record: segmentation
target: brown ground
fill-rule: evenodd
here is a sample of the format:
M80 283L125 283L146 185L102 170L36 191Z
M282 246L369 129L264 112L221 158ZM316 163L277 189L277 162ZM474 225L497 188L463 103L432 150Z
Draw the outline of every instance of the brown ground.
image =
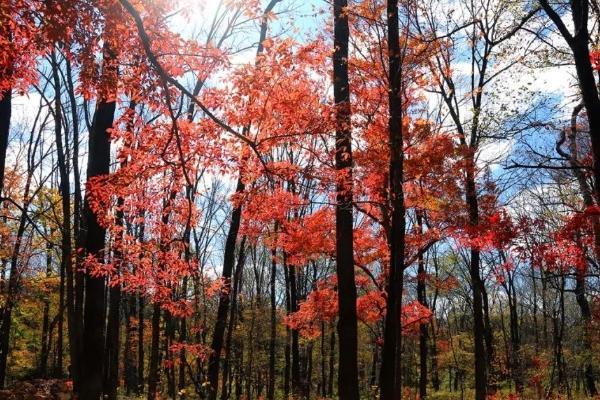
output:
M0 391L0 400L71 400L71 393L70 386L67 382L60 380L33 380L31 381L17 382L11 385L6 389Z

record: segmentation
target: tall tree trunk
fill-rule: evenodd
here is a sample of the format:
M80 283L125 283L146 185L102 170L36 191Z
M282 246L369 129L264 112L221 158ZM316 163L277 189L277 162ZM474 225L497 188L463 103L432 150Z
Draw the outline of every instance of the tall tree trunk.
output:
M286 339L284 353L285 362L284 371L284 398L289 398L290 389L291 355L291 329L286 326Z
M235 250L241 219L242 206L239 204L234 207L225 245L222 277L225 289L219 298L217 313L211 346L211 353L209 357L208 370L209 394L209 400L215 400L217 396L221 353L223 346L226 323L230 300L229 291L231 284L231 278L235 262ZM243 193L245 186L240 176L237 184L235 194Z
M151 340L151 349L149 365L148 384L148 391L147 400L156 400L158 395L159 364L160 350L160 332L161 310L160 302L154 302L153 307L152 324L151 331L152 335Z
M544 10L557 27L572 51L579 86L588 121L593 164L594 192L596 205L600 200L600 99L596 80L591 62L589 46L592 42L588 28L589 16L589 2L585 0L574 0L570 2L573 26L575 34L571 35L558 13L554 10L547 0L541 0L540 3ZM585 325L584 340L584 346L586 350L591 348L589 337L589 320L587 316L585 290L585 280L577 274L576 279L576 296ZM592 396L596 395L598 391L595 384L593 367L589 360L586 360L585 377L587 392ZM600 238L598 217L594 217L593 223L596 253L600 252ZM583 184L581 188L586 203L591 203L590 195L586 196ZM570 154L576 160L577 154ZM573 137L576 134L572 128Z
M507 294L509 306L511 349L511 370L517 393L522 394L524 389L523 374L521 362L521 341L519 327L517 304L517 297L514 282L514 278L511 274L508 279Z
M586 389L589 396L593 397L597 395L598 393L595 382L595 375L592 358L593 353L591 339L592 338L591 327L592 318L590 306L586 296L585 279L585 273L581 270L576 270L576 281L575 294L577 302L579 306L583 324L584 325L583 340L583 349L586 353L584 356L584 373Z
M311 399L312 380L313 362L313 342L309 342L306 349L306 364L304 384L304 399Z
M97 400L103 392L105 338L106 302L105 298L106 282L104 277L96 277L88 274L85 278L85 289L83 347L81 363L81 389L80 396L82 400ZM110 163L110 139L107 130L112 128L116 106L114 92L109 93L101 93L97 104L89 140L87 175L88 183L93 178L108 174ZM89 197L89 191L86 191L84 206L84 229L85 235L84 246L85 254L95 258L100 263L104 263L105 228L101 226L90 204ZM109 45L105 43L103 62L102 82L108 82L111 86L111 92L115 89L117 81L117 71L114 62L114 55Z
M66 297L69 328L69 348L71 363L71 373L73 380L74 393L79 393L80 385L81 357L83 338L83 313L84 273L81 269L80 255L75 253L75 272L71 260L71 267L66 269ZM73 135L73 151L72 162L74 181L73 218L73 230L75 237L75 249L82 248L84 235L81 231L81 205L82 201L80 172L79 167L79 119L70 60L65 59L66 69L66 86L70 104Z
M122 252L123 239L126 233L124 213L123 209L125 202L123 197L119 196L116 207L116 223L120 230L120 235L115 238L114 262L115 268L115 274L110 280L114 279L118 282L111 282L109 293L110 298L108 319L108 331L106 345L106 356L105 387L106 397L110 400L116 400L119 383L119 362L120 340L121 304L122 296L120 283L118 281L120 275L123 267ZM136 105L136 101L130 101L126 126L127 131L133 132L133 117ZM122 169L126 167L128 161L126 157L121 163L120 168ZM129 329L125 335L129 335ZM130 144L126 142L126 146Z
M471 281L473 299L472 303L473 313L474 356L475 362L475 400L485 400L487 395L487 369L488 365L485 346L485 337L486 329L484 320L483 303L483 282L481 278L479 269L480 265L480 252L478 247L472 247L470 250L470 264L469 269ZM469 221L472 227L479 225L479 214L478 203L475 180L475 163L473 154L471 153L467 156L466 189L466 200L469 211Z
M10 86L0 92L0 207L3 203L6 156L8 147L10 129L10 123L12 108L12 90ZM9 311L8 306L11 305L7 302L0 311L2 318L0 329L0 389L4 387L6 370L6 360L8 349L8 339L5 349L4 342L4 336L10 335L10 330L6 331L6 327L4 326L5 314ZM0 34L6 39L11 40L12 36L10 23L8 23L9 15L0 4L1 19L0 22ZM2 274L0 278L2 282L5 282L5 276L7 260L3 258L2 263ZM8 64L8 68L2 71L8 79L10 78L12 66Z
M137 351L138 357L137 361L138 363L137 376L138 380L137 387L137 392L140 396L144 391L144 386L145 382L144 369L145 353L144 342L145 320L145 301L144 294L140 292L137 294L138 306L138 312ZM141 213L142 221L138 228L137 236L140 242L144 242L145 230L144 213Z
M269 351L269 379L267 393L267 400L274 400L275 396L275 391L276 373L275 369L276 353L276 335L277 331L276 304L276 276L277 270L276 251L274 248L271 252L271 263L270 286L270 328ZM277 232L277 226L274 231Z
M286 337L284 353L285 360L284 375L284 398L288 398L290 393L291 371L291 330L287 324L286 327ZM285 296L286 312L289 317L291 311L290 288L290 284L289 271L284 262L284 266L283 270L284 272L285 286Z
M329 397L333 397L333 385L335 373L335 349L336 341L335 330L332 325L330 336L329 349L329 373L327 393Z
M119 360L120 338L120 320L121 298L121 289L118 284L110 286L109 295L110 299L109 304L106 350L106 378L105 387L106 397L110 400L117 400L117 391L119 380Z
M137 393L142 394L144 390L145 381L144 366L145 355L144 342L144 338L145 316L144 312L145 310L145 303L144 296L140 293L138 296L138 330L137 335L138 343L137 341L138 367L138 372Z
M55 129L55 138L57 150L57 157L60 180L59 186L61 195L62 215L61 238L61 254L60 277L59 302L59 312L57 348L58 355L57 370L57 376L61 376L63 369L63 330L64 302L65 282L68 287L68 282L73 280L72 255L71 248L72 244L71 231L70 185L68 161L66 146L63 145L62 128L62 117L61 86L59 71L59 67L54 51L51 55L53 81L55 93L54 123ZM71 317L73 312L72 303L67 302L67 316ZM78 366L78 360L75 360L74 366ZM74 337L70 333L69 338ZM69 325L74 322L70 321Z
M54 376L60 378L63 376L64 352L64 317L65 287L65 270L64 266L61 261L60 275L59 290L59 297L58 322L57 327L58 331L56 348L57 356L56 363L54 367Z
M151 350L149 362L148 387L148 392L147 396L148 400L154 400L160 395L159 384L159 371L161 355L160 352L160 328L162 309L162 303L159 299L155 299L153 304ZM170 208L176 198L177 191L171 187L170 193L164 202L161 220L162 226L168 226L170 218ZM163 254L169 250L168 237L160 237L160 250ZM170 316L166 310L164 312L165 330L166 328L165 336L168 338L170 326ZM159 260L158 270L164 270L165 266L163 260ZM169 357L169 352L166 348L166 357ZM169 379L169 390L171 390L171 382Z
M222 385L221 400L227 400L230 394L228 391L228 382L232 349L232 345L233 333L235 329L236 323L235 315L238 311L237 298L242 277L245 260L245 247L246 237L244 236L241 242L233 282L233 289L231 294L232 302L226 339L225 350L225 354L223 366L223 376Z
M325 326L325 322L321 320L321 326L320 349L320 360L321 364L320 369L321 369L320 374L320 393L321 397L325 398L327 394L327 387L326 364L326 351L325 340L326 336Z
M369 380L369 383L372 388L377 386L377 372L379 361L379 347L378 345L375 341L373 344L372 353L371 368Z
M180 350L179 357L179 366L178 389L181 394L181 398L185 399L186 374L187 360L185 346ZM188 265L192 262L191 241L191 218L188 217L183 237L185 246L184 253L184 259ZM179 333L179 343L187 343L187 318L183 317L180 322ZM188 202L189 211L191 214L195 193L194 188L191 184L186 187L186 198ZM183 280L182 289L182 295L184 299L187 299L188 293L188 278L186 275ZM191 120L192 116L187 117Z
M437 332L435 323L432 318L431 325L431 331L432 335L431 346L431 377L432 387L434 391L439 391L441 383L440 380L438 366L437 336Z
M573 172L578 182L584 205L589 208L595 204L593 195L584 172L579 168L582 164L579 159L579 154L577 139L577 117L583 107L582 102L574 108L571 118L571 126L567 134L563 132L556 148L559 153L564 157L568 159L569 163L573 168ZM591 314L589 303L586 296L585 278L586 270L576 269L576 282L575 293L577 302L579 306L582 319L584 325L583 340L583 349L586 355L584 370L585 382L587 391L590 396L594 396L598 393L595 383L595 375L591 357L592 351L591 334L590 330ZM592 224L592 228L595 239L594 248L594 252L597 258L600 258L600 222L597 217L593 216ZM568 136L568 142L569 152L567 153L562 150L561 145Z
M590 37L588 29L589 3L584 0L575 0L570 2L573 19L575 34L568 42L572 50L575 63L576 71L582 98L585 107L588 120L593 162L594 187L596 200L600 201L600 99L593 69L591 64L589 47L590 41ZM547 4L545 0L542 5Z
M4 184L6 156L7 152L9 137L12 106L12 88L8 87L0 92L0 205L2 204L2 200ZM10 16L11 8L10 3L6 3L6 8L0 4L0 35L6 40L12 42L12 28L10 23ZM10 79L12 74L13 62L11 54L6 54L6 67L1 71L3 76Z
M302 384L300 376L300 360L299 337L299 331L294 328L291 332L291 381L292 397L301 395L302 391ZM288 269L290 288L290 312L294 313L298 311L298 295L296 273L296 267L288 265L284 262L284 267Z
M175 336L175 322L173 317L169 312L165 310L164 315L165 324L164 341L164 355L165 361L169 366L165 368L165 370L167 377L167 383L168 395L171 399L175 398L176 387L175 376L175 372L173 360L173 353L169 349L174 340Z
M127 294L126 297L125 336L124 351L123 355L124 359L124 382L126 390L126 394L129 395L136 391L137 383L137 368L136 361L137 349L135 345L136 333L136 325L131 321L135 318L136 306L136 298L134 294Z
M491 323L489 305L489 300L485 284L482 282L481 286L482 290L482 300L485 330L484 337L486 353L488 381L488 391L496 392L496 385L494 381L493 362L495 356L494 353L493 330Z
M429 343L428 324L420 324L419 343L419 396L420 400L423 400L427 399L428 362L428 349ZM420 253L418 259L417 293L418 301L422 306L427 307L426 286L427 273L425 267L424 257L422 253ZM423 217L420 212L417 212L417 225L421 235L423 233Z
M50 294L48 294L44 300L41 347L40 358L40 376L46 379L48 371L47 368L48 364L49 342L48 338L49 334L49 328L50 298L49 300ZM52 258L53 244L49 241L46 245L46 279L50 278L52 273Z
M359 400L357 356L357 326L356 303L357 296L354 267L353 246L352 162L350 90L348 72L348 46L350 34L348 20L347 0L334 0L334 37L333 76L334 96L336 115L336 141L335 166L337 174L336 195L336 270L338 290L338 304L339 312L338 325L339 349L338 394L344 400Z
M179 392L182 392L186 385L186 373L185 371L187 362L185 349L181 348L179 355L179 365L178 388ZM179 343L187 343L187 320L184 316L180 321L179 334ZM188 284L188 277L186 276L183 280L182 291L184 294L184 298L187 298ZM189 239L186 242L189 249ZM185 258L189 263L189 256ZM180 397L185 399L185 394Z
M7 89L0 93L0 170L0 198L3 194L6 156L10 130L11 108L12 93L11 89Z
M402 89L401 85L402 73L402 64L399 34L399 13L397 0L388 0L387 7L388 26L389 88L389 145L390 153L389 176L389 187L390 205L392 209L391 222L388 234L388 242L390 254L390 261L388 279L386 286L387 295L383 350L380 377L381 400L395 400L401 397L401 370L400 366L401 354L401 311L404 263L405 241L405 210L403 186L403 166L404 162L402 116Z

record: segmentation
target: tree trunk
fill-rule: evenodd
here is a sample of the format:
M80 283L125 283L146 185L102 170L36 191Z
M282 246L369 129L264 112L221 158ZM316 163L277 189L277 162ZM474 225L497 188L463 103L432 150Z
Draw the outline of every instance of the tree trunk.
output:
M12 92L11 89L7 89L0 93L0 170L0 198L3 194L6 156L7 151L10 128ZM0 205L2 202L0 199Z
M482 280L481 286L482 290L482 299L484 320L485 332L484 337L486 353L487 369L488 391L491 391L495 392L497 390L494 378L493 364L494 356L493 329L491 325L489 306L489 299L485 285Z
M50 298L49 300L50 294L48 294L44 300L41 347L40 358L40 375L43 379L47 377L47 371L49 347L49 342L48 338L49 334L49 328ZM52 258L53 244L49 241L46 245L46 279L50 278L52 273Z
M110 300L108 318L107 339L106 346L106 369L105 396L110 400L117 400L117 391L119 380L119 360L120 338L120 316L121 294L121 290L119 285L112 285L109 290L110 296Z
M300 361L299 338L299 334L298 330L294 329L291 332L291 383L292 397L301 395L302 391L302 384L300 376ZM295 266L286 265L284 261L284 267L288 269L290 288L290 312L294 313L298 311L298 306L297 283Z
M241 242L238 257L237 265L235 271L233 282L233 290L231 295L232 301L232 306L230 312L229 324L228 325L225 349L226 353L224 358L223 369L223 378L222 385L221 400L227 400L230 394L228 391L228 381L230 366L230 359L232 351L232 344L233 332L236 325L235 314L237 311L237 297L242 276L245 260L245 247L246 237L244 236Z
M441 382L440 382L438 366L437 338L435 323L432 319L431 324L431 331L432 335L431 346L431 378L432 386L434 391L439 391L440 389Z
M59 335L57 343L58 360L57 365L57 375L61 377L63 369L62 355L63 351L63 330L64 302L65 282L68 287L73 278L72 258L71 245L72 247L71 229L70 184L67 151L63 145L62 128L62 105L60 96L61 86L57 60L54 51L51 56L52 64L52 72L55 95L55 105L54 114L55 136L60 183L59 187L61 195L62 214L61 239L61 258L60 273L59 306L59 318L58 325ZM72 302L68 302L73 298L67 297L67 312L69 319L73 314ZM73 367L79 367L78 357L74 357ZM74 337L72 331L71 327L69 337L71 341ZM69 326L75 323L70 319ZM76 346L73 342L69 342L71 346Z
M357 294L355 281L353 247L352 167L350 94L348 71L348 44L350 35L347 11L347 0L334 0L334 43L333 66L333 80L336 115L336 143L335 166L337 173L336 196L336 270L338 290L338 304L339 312L338 325L339 349L338 394L343 400L359 400L357 357L357 326L356 303Z
M510 328L511 346L511 368L517 393L522 394L524 387L523 374L520 356L521 350L521 343L517 307L517 298L513 279L515 278L510 275L508 282L508 290L507 290L509 305Z
M276 340L277 326L276 311L277 313L276 304L276 274L277 270L276 251L274 248L271 252L271 263L270 286L270 328L269 351L269 379L267 393L267 400L274 400L275 396L275 392L276 372L275 368L276 354ZM274 230L277 231L277 226Z
M397 0L388 0L387 5L388 26L389 88L389 145L390 153L389 176L389 192L391 211L391 223L388 234L388 243L390 254L390 263L386 290L387 294L382 361L380 375L381 400L395 400L401 397L401 370L400 366L401 356L401 311L404 263L405 241L405 210L403 186L403 166L404 162L402 116L402 89L401 85L402 73L401 51L399 37L399 13Z
M151 349L149 365L148 384L148 391L147 400L156 400L158 396L159 361L160 353L160 332L161 310L160 302L155 302L153 305L152 328Z
M584 364L584 374L587 394L592 397L596 396L598 393L595 383L595 375L592 358L593 353L591 340L592 334L590 331L591 327L592 318L590 306L586 296L585 281L585 276L584 271L578 270L576 272L576 281L575 294L577 302L579 306L583 324L584 326L583 338Z
M175 370L173 360L173 353L169 349L174 340L175 336L175 325L173 317L169 312L165 310L164 313L165 326L164 339L164 355L165 361L168 365L165 369L167 377L167 381L168 397L174 400L176 393Z
M132 294L126 294L126 300L125 340L124 347L124 380L127 396L136 391L137 383L137 369L136 360L137 350L135 345L136 333L136 325L131 321L135 318L136 306L136 297Z
M420 400L423 400L427 399L427 390L428 370L427 366L428 358L428 347L429 345L428 324L420 324L419 345L419 363L420 367L419 372L419 396ZM426 286L426 279L427 279L424 259L423 254L420 254L418 258L417 294L418 300L422 306L427 307ZM423 216L418 212L417 215L417 225L421 234L423 234Z
M329 373L327 393L329 397L333 397L333 385L335 373L335 347L336 341L335 330L332 326L330 335L329 352Z
M79 254L75 253L75 272L72 261L66 271L66 297L69 328L69 347L71 363L71 374L73 381L73 389L75 393L79 393L80 385L81 357L83 338L83 307L84 273L80 269L81 264ZM72 163L74 180L73 219L73 230L75 237L75 250L82 247L84 234L81 230L81 205L82 201L79 165L79 117L77 113L77 105L70 61L65 59L67 77L66 86L70 104L73 133L73 150Z
M144 377L144 361L145 357L144 346L144 332L145 322L144 307L145 303L143 295L140 293L138 296L138 330L137 335L138 343L137 341L138 365L138 371L137 394L143 394L145 382Z
M236 205L233 211L225 245L222 278L224 281L224 293L220 296L211 346L211 353L209 357L208 368L209 396L209 400L215 400L217 396L221 353L223 346L224 336L230 300L229 293L229 289L231 285L231 278L235 262L235 250L241 219L241 214L242 210L241 205ZM241 177L239 177L235 193L238 194L243 193L245 187Z
M179 368L178 385L178 389L180 392L185 389L186 383L186 375L185 370L187 361L185 348L181 348L179 356ZM180 321L179 336L179 343L187 343L187 320L184 316ZM184 298L187 298L188 284L188 277L186 276L183 280L182 291L184 295ZM187 245L186 252L188 252L189 244L189 237L188 235ZM189 263L190 257L186 256L186 259ZM180 397L185 399L185 394Z
M105 301L106 282L104 277L95 277L88 274L85 279L85 291L83 345L81 364L81 390L80 394L82 400L97 400L103 393L106 306ZM89 140L87 175L88 183L92 178L109 174L110 158L110 139L107 130L113 126L116 104L113 93L101 93L96 108ZM84 246L85 254L95 258L100 263L104 263L105 228L101 226L90 204L89 197L89 191L86 191L84 206L84 229L85 235ZM111 84L114 90L117 82L117 72L113 62L114 55L106 42L105 44L103 61L104 65L101 80Z
M485 346L485 334L486 330L484 321L483 304L483 283L480 276L479 265L480 267L480 252L478 248L472 247L470 251L471 256L469 269L473 294L473 324L474 346L475 370L475 387L476 391L475 396L476 400L485 400L487 395L487 360ZM475 163L472 154L469 154L467 161L466 186L466 199L469 210L469 218L471 226L477 226L479 222L479 214L474 171L475 169Z

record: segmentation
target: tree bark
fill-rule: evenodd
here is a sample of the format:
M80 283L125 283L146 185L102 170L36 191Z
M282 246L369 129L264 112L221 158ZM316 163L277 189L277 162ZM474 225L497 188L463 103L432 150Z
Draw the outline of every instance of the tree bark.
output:
M3 195L6 155L7 152L10 128L12 92L10 89L5 89L0 95L1 99L0 100L0 196Z
M147 400L156 400L158 393L159 366L160 348L160 332L161 310L160 302L154 302L153 307L152 324L151 331L152 335L151 340L151 349L149 365L148 382L148 387Z
M291 389L292 397L297 396L301 396L302 390L302 384L300 374L300 359L299 338L299 334L298 330L294 329L291 332ZM290 288L290 312L294 313L298 311L298 304L297 283L295 266L286 265L284 260L284 268L288 269Z
M327 393L329 397L333 397L333 392L334 383L333 385L335 374L335 351L336 339L335 330L332 325L329 341L329 375L328 382Z
M592 355L593 353L591 340L592 334L590 331L591 327L592 317L590 306L586 296L585 279L584 271L578 270L576 272L576 281L575 294L577 302L579 306L583 324L584 325L583 340L583 348L586 353L584 356L584 378L587 392L589 396L593 397L597 395L598 393L595 382L595 374L593 366Z
M420 324L419 343L419 396L420 400L427 400L428 363L428 353L429 339L428 324ZM422 306L427 307L426 286L427 273L425 268L424 255L419 253L418 262L417 293L418 301ZM423 233L423 217L419 211L417 214L417 225L421 235Z
M85 289L83 347L81 363L81 390L80 395L82 400L97 400L103 393L106 306L105 294L106 282L104 277L95 277L88 274L85 278ZM89 140L87 175L88 183L92 178L109 174L110 158L110 139L107 130L113 126L116 104L112 93L101 93L96 108ZM85 254L94 258L100 263L104 263L105 228L101 226L90 204L88 189L84 202L84 232L85 236L84 245ZM105 44L103 60L103 72L102 81L116 86L117 71L114 62L114 56L108 44Z
M403 166L404 162L402 116L402 65L399 35L399 13L397 0L388 0L387 5L388 27L389 86L389 123L388 121L390 158L389 171L389 191L391 211L391 224L388 235L388 243L390 254L390 262L386 290L387 294L382 361L380 375L381 400L395 400L401 397L402 376L400 367L401 355L401 311L404 263L405 241L405 210L403 186Z
M470 250L470 264L469 269L473 294L473 324L474 346L475 370L475 400L485 400L487 395L487 368L488 366L485 345L485 334L486 330L484 321L483 306L483 282L480 276L480 250L474 246ZM469 154L467 158L466 189L466 200L469 211L469 221L472 226L477 226L479 222L479 214L474 172L475 168L473 155Z
M267 391L267 400L274 400L275 396L275 392L276 372L275 368L276 354L276 335L277 331L276 306L276 276L277 270L276 251L274 248L271 252L271 263L270 286L270 328L269 351L269 379ZM274 230L277 231L277 226Z
M357 325L356 304L357 294L355 280L353 246L352 162L350 90L348 72L348 46L350 34L348 20L347 0L334 0L334 34L333 79L336 120L336 143L335 166L337 174L336 195L336 270L338 290L338 306L339 310L338 325L339 349L338 394L340 398L347 400L359 400L357 356Z
M62 214L61 239L61 255L60 274L59 297L59 313L57 347L57 363L55 372L58 377L62 376L63 368L63 333L65 280L72 276L71 241L70 187L67 151L63 145L62 128L62 113L61 90L61 84L58 69L59 67L54 51L51 56L53 84L55 93L54 106L54 127L60 183L59 187L61 196Z
M137 345L138 361L137 359L138 365L137 371L138 371L137 379L138 377L137 386L137 393L142 394L144 390L145 383L144 376L144 362L145 358L144 339L145 316L144 312L145 308L145 303L143 295L140 293L138 296L138 326L137 337L138 341Z
M237 299L245 262L245 247L246 237L244 236L241 242L233 282L233 289L231 295L232 303L227 331L225 350L226 353L224 358L223 369L223 380L222 385L221 400L227 400L230 394L228 391L228 378L229 378L231 354L233 349L232 346L233 333L236 325L236 320L235 315L238 310Z
M231 279L235 261L235 250L241 219L242 208L241 204L234 207L225 245L222 278L224 281L225 294L221 294L218 305L217 313L211 346L211 352L208 363L209 400L215 400L217 396L221 353L223 346L226 323L230 300L229 291L231 284ZM240 176L237 184L235 194L243 193L245 186Z
M71 260L71 268L66 270L66 297L69 328L69 348L71 363L71 373L73 380L73 389L75 393L79 393L80 385L81 357L83 338L83 314L84 272L80 270L81 263L80 256L76 252L75 257L75 271ZM73 134L73 149L72 164L74 180L73 219L73 230L75 237L75 249L82 248L84 233L81 232L81 206L82 202L80 173L79 168L79 117L77 113L77 106L70 60L65 59L66 69L66 88L70 103Z
M110 299L109 304L108 322L106 348L106 369L105 396L110 400L117 400L117 390L119 382L119 361L120 339L120 320L121 298L121 289L119 285L114 285L110 287L109 294Z
M44 300L44 304L42 324L42 335L40 357L40 375L43 379L47 377L47 371L49 347L49 326L50 300L48 295ZM53 244L49 241L46 245L46 279L50 278L52 273L52 258Z
M136 299L135 295L130 293L126 295L125 338L123 358L124 356L124 382L127 396L136 391L137 381L137 368L136 361L137 349L135 345L136 333L136 325L131 321L135 318L136 306Z

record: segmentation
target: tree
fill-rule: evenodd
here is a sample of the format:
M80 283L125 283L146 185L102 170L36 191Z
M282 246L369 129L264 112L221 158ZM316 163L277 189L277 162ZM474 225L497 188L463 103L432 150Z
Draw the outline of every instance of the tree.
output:
M401 95L402 70L401 63L402 51L400 46L398 21L399 17L398 2L393 0L387 2L388 31L389 83L389 141L390 153L389 176L389 192L391 208L391 221L389 234L390 256L387 290L386 316L383 353L380 376L381 398L388 400L401 397L401 376L400 363L401 355L400 312L402 304L403 277L405 265L404 257L405 253L405 209L403 187L403 168L404 156L403 151L402 112Z
M84 205L84 217L83 232L85 232L84 246L86 257L91 258L94 263L103 263L105 256L105 240L106 230L100 223L90 204L89 194L90 188L94 183L94 178L101 177L109 173L110 161L110 139L108 130L112 128L116 108L115 89L118 74L113 52L108 37L104 49L102 72L102 81L106 86L102 88L94 115L89 143L87 175L87 193ZM86 275L85 286L85 299L81 383L81 399L95 399L101 396L103 392L105 337L105 317L106 313L105 294L106 282L103 276Z
M348 73L348 44L349 40L348 5L345 0L335 0L334 5L334 44L333 67L334 96L336 112L336 145L335 162L337 173L336 200L336 270L338 285L339 318L338 322L339 354L338 392L340 397L351 400L359 398L357 362L357 330L356 307L356 290L354 272L353 237L352 176L352 161L350 91Z

